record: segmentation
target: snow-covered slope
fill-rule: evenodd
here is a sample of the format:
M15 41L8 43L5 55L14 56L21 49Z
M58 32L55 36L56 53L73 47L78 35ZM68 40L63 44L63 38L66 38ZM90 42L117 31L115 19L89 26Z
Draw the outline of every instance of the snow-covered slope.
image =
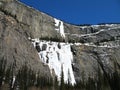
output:
M60 81L61 73L62 72L61 69L63 68L64 77L64 81L67 83L69 77L69 80L71 80L71 84L75 84L75 80L72 67L73 56L71 50L70 44L64 43L55 42L47 41L41 41L38 39L32 39L34 46L35 48L36 46L36 45L40 47L40 51L38 52L40 59L40 61L41 59L43 63L48 65L51 71L52 74L52 69L54 70L56 75L57 75L59 81Z

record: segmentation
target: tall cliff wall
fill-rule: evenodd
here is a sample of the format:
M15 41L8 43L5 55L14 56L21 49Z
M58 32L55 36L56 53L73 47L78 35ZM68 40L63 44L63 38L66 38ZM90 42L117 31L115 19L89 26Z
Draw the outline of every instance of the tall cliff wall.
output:
M48 55L52 55L50 53L60 56L58 54L62 55L60 50L57 50L53 43L53 46L47 47L54 41L56 46L58 43L58 45L57 49L60 49L59 43L60 45L62 42L62 46L66 48L62 48L68 50L68 49L69 48L64 46L70 45L70 49L72 53L73 57L71 64L75 79L76 82L86 81L90 79L97 80L99 79L99 74L101 74L106 77L110 85L112 84L111 78L110 76L117 72L118 73L120 74L120 54L119 56L120 50L120 24L104 24L100 25L82 26L72 25L52 17L44 13L38 11L19 2L20 1L12 0L0 0L0 59L4 58L8 61L8 65L11 63L16 62L16 69L19 69L21 65L25 63L35 71L40 71L42 75L43 74L48 75L46 76L51 76L50 69L51 64L47 65L45 61L43 60L47 60L46 57L50 60L52 60L50 56ZM43 47L40 46L41 41L34 41L36 38L41 40L45 40L46 44L43 44ZM45 58L40 57L40 56L44 51L48 54L45 54ZM55 49L56 52L52 51L46 51L51 48ZM120 82L120 77L118 77L119 84ZM51 42L47 43L49 42L46 41L51 40ZM37 47L39 47L35 49L34 47ZM63 52L64 51L67 53L64 49ZM63 63L61 62L59 61L59 63ZM34 43L34 46L33 45L32 43ZM113 88L112 85L111 88ZM68 59L67 57L66 60Z
M14 7L13 11L16 8L18 8L13 5L10 4L14 3L13 4L17 3L16 4L19 2L15 1L15 2L13 1L5 0L9 2L5 2L4 0L2 1L0 1L0 5L3 5L1 6L0 7L0 60L5 59L3 60L7 60L7 65L5 66L9 66L13 63L16 63L16 71L18 71L21 67L23 65L26 63L27 63L28 67L37 72L41 72L41 75L45 75L50 76L50 71L47 65L46 67L39 59L39 57L36 50L34 49L32 45L29 41L25 30L29 30L29 28L27 24L25 25L21 23L23 22L20 22L16 19L14 15L11 14L11 12L6 10L3 6L7 6L6 7L9 11L9 5Z

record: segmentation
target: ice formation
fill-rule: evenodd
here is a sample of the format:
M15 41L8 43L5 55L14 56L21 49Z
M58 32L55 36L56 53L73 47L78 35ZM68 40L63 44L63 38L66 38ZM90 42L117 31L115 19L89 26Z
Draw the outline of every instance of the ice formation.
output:
M64 27L63 22L55 18L54 17L55 25L56 28L54 29L57 30L61 35L61 36L65 38Z
M39 54L40 60L42 60L43 63L48 65L51 71L52 74L52 69L54 70L56 75L57 75L59 81L60 81L61 73L61 67L63 67L64 79L64 80L67 84L68 78L72 81L69 81L72 83L70 84L75 84L75 80L73 72L72 65L73 56L71 50L70 44L64 43L45 41L39 41L39 39L34 39L34 42L33 43L35 47L36 43L38 43L41 50L38 54ZM68 71L69 73L70 75L68 75ZM67 76L71 76L69 77Z
M16 76L13 76L12 85L12 89L14 87Z

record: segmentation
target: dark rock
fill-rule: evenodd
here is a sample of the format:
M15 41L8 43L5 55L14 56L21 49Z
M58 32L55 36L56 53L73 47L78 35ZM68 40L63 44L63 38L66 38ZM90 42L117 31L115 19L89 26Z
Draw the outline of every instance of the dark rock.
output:
M45 51L47 48L47 44L43 44L42 49L42 51Z
M36 43L36 49L39 53L41 50L39 44L40 43Z

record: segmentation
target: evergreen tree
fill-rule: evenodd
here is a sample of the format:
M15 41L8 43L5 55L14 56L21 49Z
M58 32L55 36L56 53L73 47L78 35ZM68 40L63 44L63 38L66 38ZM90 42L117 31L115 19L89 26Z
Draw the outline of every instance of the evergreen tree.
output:
M61 73L60 86L60 90L64 90L64 75L63 68L63 64L61 67Z
M59 85L58 87L59 83L57 77L58 76L55 76L54 85L55 90L58 90L59 89Z
M112 73L112 78L110 75L109 78L110 76L111 88L113 90L120 90L120 76L119 71L116 71L120 69L119 66L120 65L116 62L114 62L114 67L115 69L113 75Z
M21 90L27 90L28 84L28 78L29 80L28 75L29 75L27 66L26 65L26 64L23 66L22 67L19 71L17 75L17 79L19 86Z
M68 86L71 86L71 78L69 68L68 71L68 81L67 82Z
M6 67L6 61L3 57L0 61L0 86L1 88L2 83L4 80L5 72L5 67L6 69L5 65Z

